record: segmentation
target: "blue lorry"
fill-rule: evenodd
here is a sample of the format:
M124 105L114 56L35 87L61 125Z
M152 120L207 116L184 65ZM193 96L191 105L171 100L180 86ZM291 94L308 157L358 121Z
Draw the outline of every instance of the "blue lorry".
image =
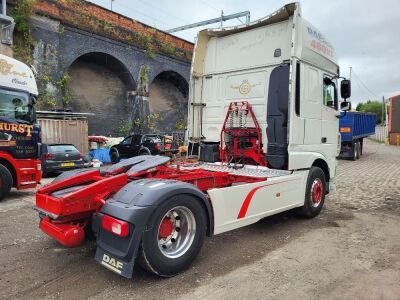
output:
M341 135L341 146L340 157L350 158L353 160L359 159L363 152L363 139L375 133L376 118L376 114L363 112L347 112L342 115L339 122L339 131Z

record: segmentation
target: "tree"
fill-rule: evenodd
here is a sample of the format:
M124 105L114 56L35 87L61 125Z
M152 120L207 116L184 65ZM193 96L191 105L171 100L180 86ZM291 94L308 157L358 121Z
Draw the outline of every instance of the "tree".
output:
M382 102L375 100L369 100L365 103L358 103L357 108L356 106L356 111L365 112L375 113L377 117L377 123L382 123L383 120L384 122L385 116L382 116Z

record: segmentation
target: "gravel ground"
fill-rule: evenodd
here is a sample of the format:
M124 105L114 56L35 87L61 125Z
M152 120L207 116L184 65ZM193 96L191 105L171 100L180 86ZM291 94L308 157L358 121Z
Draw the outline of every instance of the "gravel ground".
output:
M75 249L65 249L38 230L38 216L32 209L34 202L34 192L12 192L11 196L0 203L0 298L49 299L79 299L83 298L104 299L114 298L141 299L177 298L186 299L226 299L230 298L277 299L309 298L316 299L400 299L400 147L389 146L367 141L363 157L357 162L339 160L337 184L338 192L328 197L323 212L312 220L301 220L289 212L270 217L245 228L219 235L206 241L198 258L190 269L174 278L162 279L149 274L137 267L134 280L124 279L110 272L96 263L93 258L95 249L94 242Z

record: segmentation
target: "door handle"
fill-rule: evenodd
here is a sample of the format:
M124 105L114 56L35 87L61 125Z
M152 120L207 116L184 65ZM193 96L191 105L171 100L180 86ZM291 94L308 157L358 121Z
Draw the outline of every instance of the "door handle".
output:
M326 137L322 137L321 140L322 143L326 143L327 142L327 138Z

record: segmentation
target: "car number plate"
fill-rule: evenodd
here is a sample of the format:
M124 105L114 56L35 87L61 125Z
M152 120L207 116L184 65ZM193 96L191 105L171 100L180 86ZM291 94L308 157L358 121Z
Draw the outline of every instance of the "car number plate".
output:
M61 167L70 167L75 166L75 163L73 162L68 162L66 163L61 163Z

